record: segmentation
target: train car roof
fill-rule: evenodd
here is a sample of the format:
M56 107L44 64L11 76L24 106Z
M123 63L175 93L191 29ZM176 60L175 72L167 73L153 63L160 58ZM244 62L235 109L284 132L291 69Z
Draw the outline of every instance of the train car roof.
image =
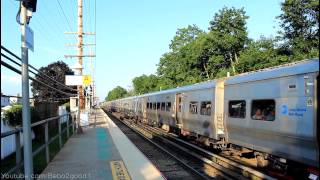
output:
M209 80L207 81L198 83L190 85L179 87L171 89L155 92L142 95L140 95L140 97L149 96L164 94L172 93L177 92L182 92L196 90L202 89L206 89L215 87L215 81L213 80Z
M213 80L209 80L207 81L198 83L190 85L179 87L171 89L160 91L150 93L137 96L133 96L124 98L122 99L117 99L120 100L126 100L133 99L139 97L151 96L165 94L173 93L178 92L182 92L195 90L202 89L206 89L215 87L215 81ZM117 101L116 99L115 101Z
M241 83L245 82L256 81L267 79L275 78L294 75L298 74L302 74L314 72L319 72L319 59L310 59L312 60L307 60L291 63L278 66L259 70L245 73L230 77L229 78L225 80L225 85L228 85Z

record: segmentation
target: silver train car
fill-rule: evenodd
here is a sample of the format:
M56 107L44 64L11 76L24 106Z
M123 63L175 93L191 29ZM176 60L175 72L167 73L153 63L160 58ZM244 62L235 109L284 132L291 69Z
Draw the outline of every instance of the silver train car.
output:
M151 125L157 125L169 131L173 131L182 136L190 136L208 146L223 149L231 145L251 150L257 158L258 166L265 166L271 159L283 164L287 161L297 162L315 168L319 169L319 124L317 114L318 110L317 103L317 91L319 76L319 59L313 59L288 64L233 76L163 91L106 102L102 106L110 110L126 114L126 118L133 118Z

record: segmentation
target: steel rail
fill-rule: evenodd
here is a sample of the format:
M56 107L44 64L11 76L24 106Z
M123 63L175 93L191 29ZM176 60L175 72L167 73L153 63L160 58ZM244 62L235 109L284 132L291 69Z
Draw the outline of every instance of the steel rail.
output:
M124 124L138 134L161 150L168 154L168 155L172 157L184 166L189 169L195 174L202 178L203 179L209 179L207 175L205 175L183 161L171 153L167 150L162 147L157 143L156 142L151 140L153 138L159 138L159 136L157 135L155 135L155 133L149 130L147 130L142 126L139 127L134 124L135 123L130 123L123 121L122 121L117 118L120 122ZM229 177L229 174L223 173L219 173L219 175L223 177L225 179L234 179ZM134 125L135 127L131 126ZM211 164L208 165L212 166ZM213 167L216 169L218 168ZM140 129L141 131L138 130Z

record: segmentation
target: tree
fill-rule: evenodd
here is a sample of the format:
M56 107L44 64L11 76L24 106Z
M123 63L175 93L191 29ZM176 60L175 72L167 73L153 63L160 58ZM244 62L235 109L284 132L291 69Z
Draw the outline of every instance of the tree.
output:
M157 89L158 82L158 78L157 76L152 74L148 76L143 74L143 75L136 77L132 80L133 85L135 93L138 94L143 94L154 91L158 91L160 89Z
M270 38L266 38L262 36L259 40L253 41L249 43L247 48L240 53L240 59L239 63L236 67L237 72L241 73L261 69L278 65L289 62L289 56L285 55L282 54L282 50L279 50L279 49L276 44L277 40Z
M184 85L198 82L202 80L203 72L202 70L204 66L198 62L202 47L197 45L195 42L201 37L206 35L206 33L195 25L190 25L185 28L178 29L174 37L171 41L170 48L173 51L163 54L158 65L157 73L158 77L158 84L157 89L166 89Z
M281 15L277 17L281 22L280 25L284 31L279 32L282 36L284 40L288 41L289 45L293 48L293 50L296 54L303 53L310 53L314 48L318 49L319 43L319 0L285 0L285 2L281 3L281 9L283 12Z
M64 87L61 85L56 83L47 77L43 75L44 74L45 74L50 77L56 81L60 82L61 84L65 84L65 75L73 75L74 73L68 66L67 64L62 61L58 61L53 63L52 63L45 67L41 67L39 70L42 74L39 73L35 76L35 79L53 87L67 93L74 93L76 92L68 89L69 88ZM34 97L36 101L44 101L49 99L52 100L56 100L60 103L62 104L68 101L68 99L70 96L59 92L44 85L35 81L31 81L33 82L31 83L33 96Z
M244 49L245 45L249 41L248 36L246 25L246 20L249 18L243 8L239 9L233 8L235 7L229 8L225 7L214 15L213 21L210 21L210 25L209 30L214 33L212 35L216 36L220 40L216 42L219 50L224 57L225 57L225 61L229 62L235 74L235 64L239 63L238 58L240 51Z
M179 29L177 30L176 34L171 42L169 46L173 51L176 51L180 49L180 48L193 41L201 34L205 32L195 25L188 25L188 27Z
M121 98L125 97L127 93L127 90L121 87L122 86L117 86L117 87L110 91L108 93L107 97L105 99L106 101L110 101Z

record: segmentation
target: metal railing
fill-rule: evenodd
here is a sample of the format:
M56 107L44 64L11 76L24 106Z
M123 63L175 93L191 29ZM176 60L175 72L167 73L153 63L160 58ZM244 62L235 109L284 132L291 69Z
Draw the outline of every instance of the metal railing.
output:
M50 151L49 146L52 142L58 138L59 138L59 149L63 148L62 147L62 137L63 133L67 132L67 139L69 138L70 134L70 127L72 127L72 135L76 130L77 126L76 125L76 112L78 111L75 111L59 116L48 118L31 124L31 129L37 126L42 125L43 125L44 128L45 138L44 144L42 145L32 152L33 157L40 153L44 148L45 150L46 162L47 165L50 161ZM7 137L11 135L15 135L16 155L16 165L8 171L4 173L10 174L14 172L20 173L20 169L23 165L24 163L22 159L20 139L20 132L24 132L22 127L18 127L14 129L14 130L2 133L1 134L1 139ZM52 137L49 137L49 122L53 121L55 120L59 121L58 122L58 134ZM66 126L63 130L62 127L61 118L65 116L68 116L66 123ZM70 116L71 118L71 125L70 122Z

